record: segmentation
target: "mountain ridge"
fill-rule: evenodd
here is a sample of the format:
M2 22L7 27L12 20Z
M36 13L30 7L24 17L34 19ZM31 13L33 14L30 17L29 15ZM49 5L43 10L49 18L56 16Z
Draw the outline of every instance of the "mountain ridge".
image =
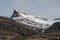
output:
M46 21L50 23L49 20L45 18L41 18L41 17L40 18L32 15L32 16L28 14L26 14L25 12L21 12L21 13L18 10L16 11L15 9L11 17L4 17L4 16L0 16L0 40L55 40L56 39L56 40L60 40L60 22L55 21L54 23L53 21L51 22L52 25L51 26L49 26L50 24L47 26L48 28L45 27L45 25L44 26L42 26L44 24L44 21L46 23ZM40 23L41 21L39 21L37 22L37 19L42 20L43 22L42 24ZM39 26L38 27L35 26L38 24L40 25L40 29ZM32 20L32 19L35 19L35 20ZM31 26L31 25L34 25L34 26ZM21 16L20 14L22 14ZM28 16L26 16L26 15L28 15ZM27 17L29 18L27 19ZM26 24L26 22L28 23ZM29 25L27 25L29 23ZM25 16L24 15L25 15ZM26 16L26 17L25 16ZM25 23L25 24L24 23ZM34 25L35 24L35 25ZM40 24L41 24L41 25ZM42 28L41 28L42 27ZM46 28L46 29L45 28Z
M41 18L36 16L30 15L24 12L16 10L15 9L11 17L11 18L16 21L24 24L29 26L33 26L38 28L42 28L43 30L48 28L48 27L52 25L50 21L49 23L49 20L46 18Z

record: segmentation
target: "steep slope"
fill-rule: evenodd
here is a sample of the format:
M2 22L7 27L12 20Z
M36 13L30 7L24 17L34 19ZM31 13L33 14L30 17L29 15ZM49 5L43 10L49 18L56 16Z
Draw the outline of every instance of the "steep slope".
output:
M60 22L56 22L52 25L47 29L46 29L44 34L50 35L51 37L51 35L56 36L60 36Z
M49 21L47 18L43 18L34 16L32 15L26 14L26 13L22 11L14 10L14 12L12 16L10 17L20 23L22 23L26 25L31 26L35 28L35 27L43 29L42 30L43 32L45 28L46 29L53 24L50 22Z
M10 36L14 37L12 36L17 37L19 37L16 39L21 38L19 39L23 38L22 39L27 36L29 36L36 35L41 33L41 29L36 28L35 30L33 27L26 25L25 25L21 23L19 23L10 18L2 17L0 17L0 36L5 36L3 35ZM3 33L3 34L2 35L2 33ZM16 35L15 36L15 34L16 34Z
M55 22L54 24L49 27L46 31L47 32L54 32L52 31L56 32L60 32L60 22Z
M14 27L18 27L16 25L18 24L14 25L16 22L13 20L7 17L0 17L0 40L23 40L24 37L22 35L15 32L14 33L15 30L14 29L16 28ZM14 30L14 31L13 31L13 30Z

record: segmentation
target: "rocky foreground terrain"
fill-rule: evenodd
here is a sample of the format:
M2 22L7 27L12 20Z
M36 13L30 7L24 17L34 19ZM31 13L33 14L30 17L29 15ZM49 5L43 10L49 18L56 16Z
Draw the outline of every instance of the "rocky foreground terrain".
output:
M0 17L0 40L60 40L60 22L57 22L55 23L47 29L46 28L45 32L42 32L41 29L36 28L36 31L33 27L25 25L21 23L19 23L10 18L6 17Z

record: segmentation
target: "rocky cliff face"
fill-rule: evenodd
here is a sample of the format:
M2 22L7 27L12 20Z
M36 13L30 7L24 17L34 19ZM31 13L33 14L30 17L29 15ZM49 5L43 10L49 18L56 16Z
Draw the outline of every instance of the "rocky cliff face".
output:
M57 22L55 23L49 27L46 31L47 32L60 32L60 22Z

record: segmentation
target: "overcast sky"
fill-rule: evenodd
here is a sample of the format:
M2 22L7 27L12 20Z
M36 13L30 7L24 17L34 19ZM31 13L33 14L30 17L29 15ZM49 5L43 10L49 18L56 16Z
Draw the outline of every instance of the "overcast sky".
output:
M60 0L0 0L0 16L11 16L13 13L14 8L15 9L22 10L32 15L34 15L44 17L51 19L53 19L59 17L60 17Z

